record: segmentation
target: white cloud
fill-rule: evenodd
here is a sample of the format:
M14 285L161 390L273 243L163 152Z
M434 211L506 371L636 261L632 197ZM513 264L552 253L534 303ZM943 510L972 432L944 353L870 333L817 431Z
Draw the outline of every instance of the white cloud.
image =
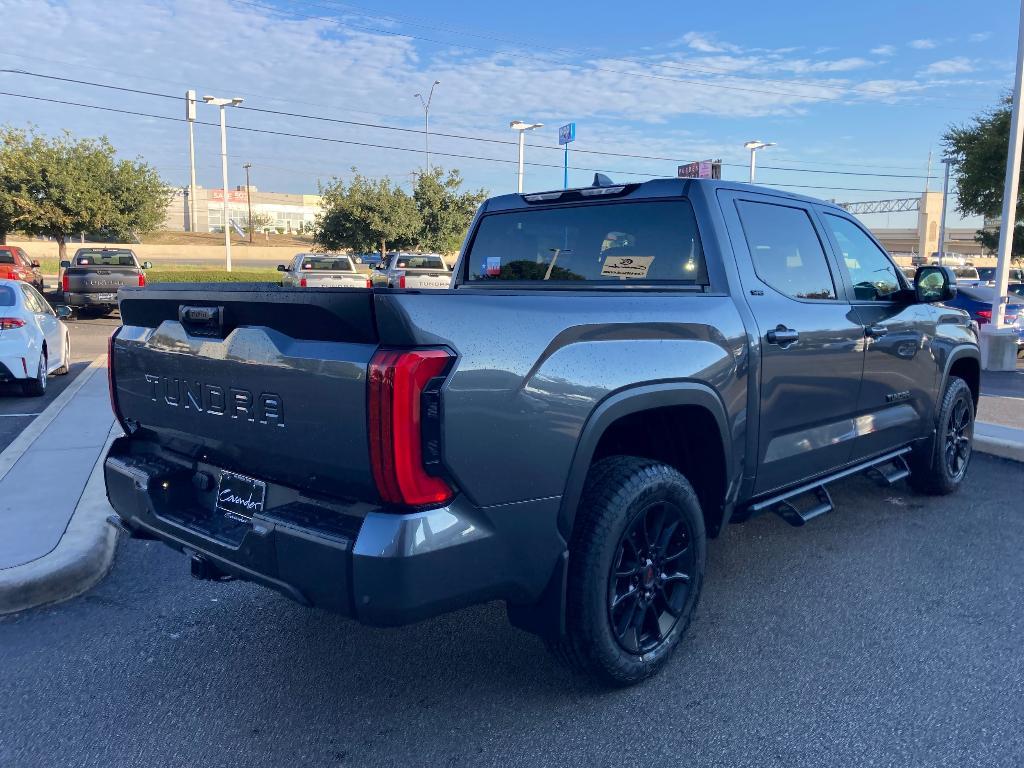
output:
M978 33L974 33L968 36L968 41L972 43L976 43L983 42L987 40L992 36L992 32L982 32Z
M918 72L918 76L925 77L940 75L958 74L972 72L975 68L971 61L965 57L957 57L949 59L941 60L932 63Z
M677 42L685 45L694 50L704 53L733 52L738 50L737 46L715 40L713 36L697 32L688 32Z
M888 57L894 55L896 51L895 46L887 44L885 45L881 45L875 48L871 49L871 53L878 56Z
M931 49L935 48L937 44L934 40L928 39L916 39L909 42L908 45L912 48L920 50Z

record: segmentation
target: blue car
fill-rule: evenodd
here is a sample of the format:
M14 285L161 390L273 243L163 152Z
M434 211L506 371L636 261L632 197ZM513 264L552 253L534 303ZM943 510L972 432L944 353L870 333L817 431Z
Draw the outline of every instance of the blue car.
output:
M944 304L967 311L973 320L980 325L984 325L992 321L992 302L995 291L992 287L984 286L958 286L957 293L955 297ZM1010 294L1011 298L1005 312L1005 320L1007 324L1014 325L1018 332L1018 355L1024 350L1024 299L1018 299L1011 288Z
M369 252L365 253L359 253L352 255L356 263L366 265L371 268L378 264L381 260L381 256L379 252Z

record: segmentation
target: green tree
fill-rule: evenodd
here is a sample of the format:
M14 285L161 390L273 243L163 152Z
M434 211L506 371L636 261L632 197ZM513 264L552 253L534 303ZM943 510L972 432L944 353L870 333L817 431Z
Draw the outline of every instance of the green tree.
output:
M387 178L373 180L363 176L353 168L353 179L346 185L343 180L335 178L321 190L323 211L317 219L313 242L327 250L350 248L356 251L369 251L379 248L383 257L389 246L403 248L415 244L422 226L422 220L413 198Z
M162 222L172 192L154 169L142 161L117 160L115 150L107 139L77 139L67 132L51 139L32 129L24 130L6 127L0 130L0 211L13 211L9 224L28 234L52 237L57 241L61 260L66 259L66 239L76 233L102 233L122 238L155 230Z
M944 148L957 172L956 182L959 211L966 215L978 215L988 218L999 218L1002 210L1006 161L1009 139L1012 97L1006 95L998 106L977 115L968 124L949 127L943 137ZM1013 253L1015 257L1024 254L1024 240L1021 224L1024 219L1024 182L1021 183L1016 204L1015 229ZM996 230L978 230L975 239L989 250L996 250L1000 233Z
M428 173L420 173L413 193L413 197L423 222L418 242L426 248L442 253L450 253L458 250L478 207L488 195L484 189L460 192L463 180L459 171L455 168L446 173L443 168L435 167Z
M254 212L246 231L253 232L261 232L268 228L272 227L275 223L276 219L273 215L265 212Z

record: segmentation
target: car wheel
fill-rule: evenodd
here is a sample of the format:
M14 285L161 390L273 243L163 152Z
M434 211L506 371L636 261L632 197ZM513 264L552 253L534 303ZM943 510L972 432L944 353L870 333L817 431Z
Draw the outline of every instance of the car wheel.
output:
M71 356L71 348L70 335L65 336L62 365L54 371L54 375L66 375L69 371Z
M616 455L598 461L590 469L571 538L566 603L566 635L552 647L556 654L572 667L614 685L631 685L646 679L662 667L681 640L695 612L702 584L706 557L706 538L702 512L696 495L687 479L673 468L649 459Z
M41 396L45 395L47 386L47 357L44 351L40 356L36 376L35 378L24 382L22 386L24 394L30 396Z
M932 495L945 495L957 490L965 477L972 454L972 444L975 413L971 390L965 381L957 377L950 377L940 405L935 438L916 447L911 457L911 474L908 481L915 490Z

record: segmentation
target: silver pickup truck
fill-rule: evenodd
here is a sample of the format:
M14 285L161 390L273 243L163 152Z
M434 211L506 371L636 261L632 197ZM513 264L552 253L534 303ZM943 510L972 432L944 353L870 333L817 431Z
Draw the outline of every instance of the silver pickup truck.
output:
M387 255L372 271L372 282L374 287L430 289L449 289L451 282L452 274L442 257L436 254L420 254L399 252Z
M78 249L72 260L61 261L61 302L76 309L91 308L108 314L117 308L117 290L122 287L145 287L146 279L143 270L152 267L149 261L140 263L134 252L126 248L110 248L88 247Z
M280 264L277 268L282 274L282 285L286 287L333 287L366 288L372 287L370 279L364 274L357 271L350 257L346 255L310 253L298 253L288 265Z

